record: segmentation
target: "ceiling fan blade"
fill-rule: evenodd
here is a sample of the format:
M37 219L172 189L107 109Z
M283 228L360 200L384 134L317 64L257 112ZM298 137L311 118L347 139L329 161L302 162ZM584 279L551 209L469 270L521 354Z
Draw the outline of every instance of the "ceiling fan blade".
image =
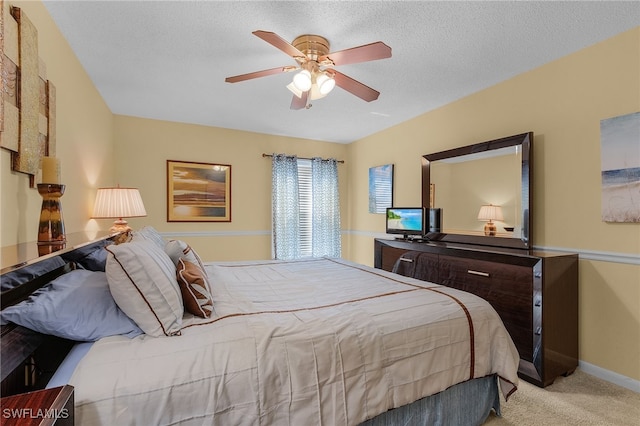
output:
M379 92L333 69L334 77L336 85L358 97L368 102L376 100L380 94Z
M279 67L260 71L239 75L225 78L225 82L234 83L243 81L271 75L285 72L289 72L297 68L293 66L282 66L284 67Z
M295 58L300 57L304 58L307 56L291 44L276 34L272 32L258 30L251 33L253 34L282 51L288 55Z
M295 95L293 95L291 104L290 109L295 110L306 108L309 91L305 91L307 92L303 92L300 98Z
M391 48L381 41L380 41L340 51L329 53L319 58L318 63L328 59L335 65L343 65L388 58L392 56Z

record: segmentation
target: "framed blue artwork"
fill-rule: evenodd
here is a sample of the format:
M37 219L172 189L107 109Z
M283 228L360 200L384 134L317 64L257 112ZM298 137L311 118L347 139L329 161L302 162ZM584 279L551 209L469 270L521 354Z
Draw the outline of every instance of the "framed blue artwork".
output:
M600 124L601 134L601 168L602 190L602 222L640 222L640 112L629 114L602 120Z
M369 213L376 213L385 214L388 207L393 207L393 176L394 168L393 164L388 164L369 168Z

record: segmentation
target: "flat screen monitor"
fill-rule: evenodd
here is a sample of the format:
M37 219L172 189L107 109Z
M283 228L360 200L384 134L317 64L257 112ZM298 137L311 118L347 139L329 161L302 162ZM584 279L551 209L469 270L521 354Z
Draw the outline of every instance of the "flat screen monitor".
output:
M394 207L386 209L386 234L402 234L405 239L409 239L410 236L417 236L422 237L425 233L425 209L422 207Z

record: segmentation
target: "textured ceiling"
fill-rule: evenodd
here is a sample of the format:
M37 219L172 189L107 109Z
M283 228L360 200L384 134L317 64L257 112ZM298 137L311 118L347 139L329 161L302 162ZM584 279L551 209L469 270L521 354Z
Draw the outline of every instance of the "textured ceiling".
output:
M45 5L113 113L342 143L348 143L389 127L640 25L640 2L524 1L495 2L367 1L275 1L45 1ZM325 98L315 101L309 110L289 110L292 94L285 88L293 74L285 73L232 84L224 82L225 77L287 65L295 65L294 59L250 33L255 30L272 31L289 41L302 34L319 34L330 40L332 52L381 40L392 48L392 58L337 67L339 71L381 92L378 100L368 103L337 87Z

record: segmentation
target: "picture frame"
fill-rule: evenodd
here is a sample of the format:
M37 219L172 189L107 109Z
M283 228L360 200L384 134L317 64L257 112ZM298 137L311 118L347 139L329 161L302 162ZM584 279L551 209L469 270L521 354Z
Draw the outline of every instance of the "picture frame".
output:
M386 208L393 207L393 189L394 167L393 163L369 168L369 173L368 177L369 181L369 213L380 214L386 214Z
M225 164L194 162L186 161L167 160L167 222L231 222L231 165Z
M601 217L603 222L614 223L640 223L640 207L636 199L640 184L640 152L637 147L640 139L640 111L628 114L600 120L601 148Z

